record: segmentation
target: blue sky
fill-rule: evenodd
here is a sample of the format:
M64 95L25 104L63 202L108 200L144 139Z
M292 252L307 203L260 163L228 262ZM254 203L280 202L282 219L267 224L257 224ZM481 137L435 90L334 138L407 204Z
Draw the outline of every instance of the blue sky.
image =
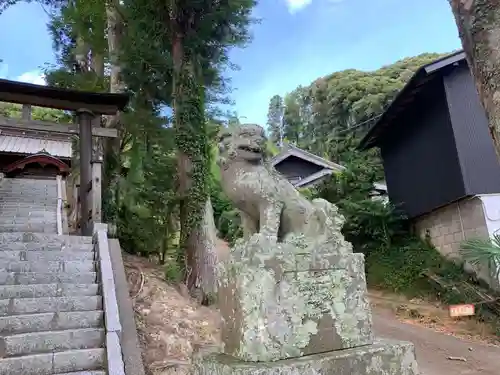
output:
M307 85L317 78L335 71L351 68L373 70L402 58L426 52L448 52L461 47L448 0L261 0L254 13L262 22L252 27L253 42L245 49L231 51L232 61L240 66L240 70L231 73L232 79L234 108L243 121L265 124L269 99L275 94L283 95L300 85ZM47 17L38 5L18 4L0 16L0 58L5 62L0 64L0 77L41 83L40 69L44 64L53 62L52 45L46 27Z

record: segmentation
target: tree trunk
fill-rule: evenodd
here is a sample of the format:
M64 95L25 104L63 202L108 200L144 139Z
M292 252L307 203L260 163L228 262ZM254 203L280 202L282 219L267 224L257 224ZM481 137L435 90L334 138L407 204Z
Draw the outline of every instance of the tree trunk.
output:
M116 210L118 210L119 200L117 187L120 176L120 172L121 160L120 156L121 146L121 140L123 131L120 119L120 112L115 115L106 117L106 127L111 128L117 128L119 137L107 139L104 146L105 162L105 172L103 181L106 194L107 206L113 208L113 212L107 211L107 221L116 225ZM119 93L124 92L125 86L121 76L121 68L119 58L120 45L123 37L124 22L118 10L120 6L120 0L107 0L106 7L107 31L109 60L111 65L110 84L110 93Z
M206 297L207 292L204 286L206 273L205 259L209 262L213 252L209 245L213 240L208 231L203 227L205 214L207 210L208 188L208 150L203 98L204 90L196 74L192 56L188 57L184 53L182 33L179 32L180 26L174 22L173 29L175 30L172 51L174 67L173 72L173 97L174 127L176 135L177 153L178 192L180 199L180 213L181 231L180 250L178 261L185 264L185 280L188 290L201 301ZM211 203L208 208L211 212Z
M100 54L96 53L93 52L92 57L92 64L91 62L92 69L96 75L99 79L103 79L104 77L104 56Z
M500 160L500 0L449 0L455 18L459 33L469 66L475 80L480 99L486 111L489 122L490 133L492 137L497 154Z
M78 73L87 73L89 70L89 61L88 59L90 51L90 47L81 35L76 37L75 57L77 68Z

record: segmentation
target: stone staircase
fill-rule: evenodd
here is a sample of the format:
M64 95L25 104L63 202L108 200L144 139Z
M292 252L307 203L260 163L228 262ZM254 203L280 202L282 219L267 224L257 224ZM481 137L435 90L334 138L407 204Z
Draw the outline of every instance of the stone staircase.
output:
M103 300L96 266L97 259L91 237L57 235L56 211L57 207L57 181L18 179L4 179L0 186L0 375L103 375L107 374L106 335L104 323Z
M57 211L57 180L11 179L3 179L0 184L0 231L5 232L22 232L26 231L40 233L57 233L57 224L56 219Z

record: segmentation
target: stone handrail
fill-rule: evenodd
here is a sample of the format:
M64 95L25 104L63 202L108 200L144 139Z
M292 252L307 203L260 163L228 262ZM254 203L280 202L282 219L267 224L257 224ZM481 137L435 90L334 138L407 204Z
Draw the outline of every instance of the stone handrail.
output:
M110 254L114 277L116 294L122 331L120 339L125 370L125 375L145 375L144 365L142 359L142 353L137 331L135 319L135 314L132 301L130 297L128 283L122 256L122 251L118 239L109 239L109 244Z
M56 177L57 181L57 210L56 214L57 226L57 234L62 236L63 232L62 217L63 217L62 213L63 209L62 199L62 176L59 175Z
M101 281L106 333L106 345L108 373L115 375L125 375L125 371L121 345L121 336L122 330L116 295L115 283L114 278L111 260L107 232L107 224L95 223L93 230L93 241L98 255L99 275Z

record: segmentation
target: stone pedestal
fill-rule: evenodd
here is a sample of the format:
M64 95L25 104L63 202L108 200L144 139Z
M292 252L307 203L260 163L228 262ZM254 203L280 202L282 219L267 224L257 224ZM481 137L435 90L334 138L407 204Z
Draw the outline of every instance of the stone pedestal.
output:
M234 250L231 262L225 265L222 280L219 289L219 306L223 318L222 337L224 344L224 353L241 360L255 362L277 360L368 345L373 343L371 310L367 298L363 254L336 252L334 246L317 246L312 251L299 243L265 243L263 238L238 245Z
M419 375L418 367L416 363L413 344L403 342L384 340L377 340L372 344L367 346L312 355L304 356L303 357L264 363L246 362L224 354L214 354L195 359L191 375L230 375L234 374L243 375L366 375Z
M222 335L224 354L201 355L195 358L192 375L419 375L412 343L373 339L371 310L367 297L363 254L354 254L339 235L339 241L307 240L303 237L297 237L283 243L277 243L271 239L261 236L254 236L245 242L241 241L232 250L230 260L220 267L219 306L223 318Z

